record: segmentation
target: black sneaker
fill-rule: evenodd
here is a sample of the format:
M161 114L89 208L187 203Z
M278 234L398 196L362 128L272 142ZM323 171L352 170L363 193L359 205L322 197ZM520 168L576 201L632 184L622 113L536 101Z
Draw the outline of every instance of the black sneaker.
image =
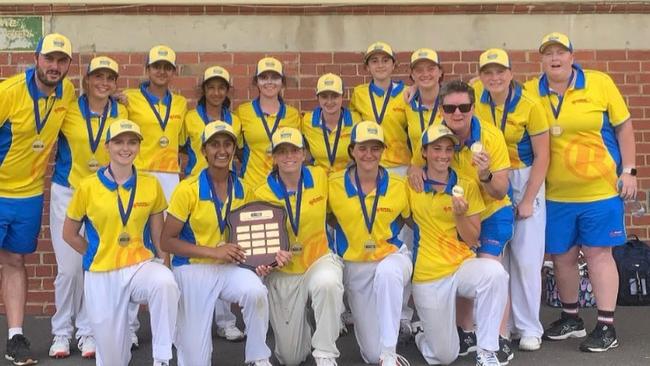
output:
M598 323L594 329L582 343L580 344L579 349L584 352L604 352L612 348L616 348L619 344L617 340L615 328L611 325L600 323Z
M5 356L6 360L12 361L13 365L18 366L34 365L38 363L38 360L37 360L31 356L30 346L29 342L25 336L21 334L17 334L7 341L7 346Z
M459 337L460 347L459 352L459 356L465 356L472 352L477 352L477 339L474 331L465 332L461 327L457 327Z
M509 361L514 358L514 354L512 348L511 341L499 335L499 349L496 353L497 358L501 366L508 365Z
M582 319L578 317L573 317L562 312L560 319L552 323L550 327L545 330L543 335L543 339L550 340L564 340L568 338L580 338L586 336L586 331L584 327L584 323Z

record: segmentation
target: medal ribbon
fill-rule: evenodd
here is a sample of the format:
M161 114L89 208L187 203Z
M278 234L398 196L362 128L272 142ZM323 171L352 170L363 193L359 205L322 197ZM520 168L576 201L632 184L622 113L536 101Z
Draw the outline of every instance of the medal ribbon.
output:
M55 103L55 98L52 104L48 106L50 98L48 97L46 100L46 113L43 119L41 121L40 114L39 102L39 98L37 95L36 99L33 99L33 109L34 113L36 130L39 136L46 123L49 117Z
M561 110L564 95L556 94L558 98L558 104L556 108L553 103L549 93L547 96L555 119L557 120L559 117ZM573 81L574 76L575 72L574 73L573 69L571 75L567 84L567 90Z
M364 222L368 231L369 235L372 233L372 228L374 224L376 218L378 201L380 196L379 191L381 172L378 172L376 180L376 187L375 189L376 193L373 202L371 216L369 217L365 201L366 196L362 190L361 184L357 169L355 167L355 182L357 190L357 194L361 206L362 212L364 218Z
M323 133L326 150L327 156L331 167L333 167L335 160L338 146L340 139L343 123L344 115L344 111L342 108L341 110L339 119L337 123L337 130L335 136L333 145L330 151L329 135L323 115L322 109L321 112L321 126Z
M227 187L227 202L224 214L222 216L222 212L223 204L219 198L215 187L212 180L208 173L208 179L211 196L215 209L217 215L219 228L221 233L223 233L225 229L226 225L226 219L230 213L232 201L233 183L232 176L230 175L228 176Z
M424 116L422 108L421 99L419 95L416 101L416 105L418 109L421 131L424 132L426 128L427 128L432 125L435 119L439 106L439 98L436 98L435 101L433 108L432 108L430 117L428 123L425 128L424 120Z
M390 99L393 86L392 80L388 88L384 94L384 99L381 111L378 115L376 105L372 89L370 87L368 88L369 92L369 96L373 113L375 120L378 124L381 124L383 120L387 107L388 103Z
M196 109L204 124L208 124L211 121L207 113L206 109L205 104L199 104ZM222 121L227 122L226 119L226 108L222 106L220 114L220 117Z
M146 92L145 88L141 88L141 92L144 96L153 112L156 117L163 132L165 131L169 118L171 109L172 101L172 95L167 90L165 97L163 97L163 102L166 108L165 117L162 119L156 107L152 102ZM165 102L167 95L169 95L169 98L167 102Z
M280 107L275 120L274 124L270 130L268 124L266 120L265 115L263 111L261 111L261 105L260 108L261 113L259 117L260 117L262 124L264 128L269 141L270 142L272 141L272 137L275 132L279 126L281 121L285 114L284 112L286 107L284 103L280 100Z
M98 147L104 130L105 124L108 118L108 112L110 108L111 100L108 100L105 106L102 114L99 118L99 123L98 130L96 135L94 135L92 129L91 118L92 118L88 100L86 95L81 95L81 103L83 103L84 108L83 106L82 110L86 124L88 136L88 140L90 145L91 152L94 154Z
M508 93L505 102L504 101L503 114L501 120L500 128L503 133L505 130L507 118L509 111L509 105L512 99L512 95L513 87L509 86ZM496 111L496 106L493 101L490 94L489 102L492 116L495 126L497 126Z
M299 226L301 211L301 203L303 188L303 175L301 171L300 177L298 183L296 195L296 212L294 216L290 201L288 192L285 185L280 176L278 172L277 179L281 187L289 220L293 231L296 237L298 236Z
M123 227L126 227L127 223L132 211L134 205L134 201L136 192L137 182L137 174L134 166L132 169L133 173L133 186L130 191L129 199L126 211L125 212L124 206L120 198L119 191L119 186L112 171L110 164L108 166L108 171L113 179L117 186L116 190L117 194L118 207Z

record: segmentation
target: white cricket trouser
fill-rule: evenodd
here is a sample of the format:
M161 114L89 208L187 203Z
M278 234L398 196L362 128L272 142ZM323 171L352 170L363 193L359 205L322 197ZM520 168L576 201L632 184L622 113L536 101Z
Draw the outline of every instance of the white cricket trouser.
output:
M342 298L344 289L342 284L343 268L342 260L333 254L329 253L315 261L304 274L289 274L276 271L267 276L267 285L269 289L270 318L275 340L275 354L281 364L293 366L298 365L307 358L313 347L313 357L339 357L339 352L335 343L339 335L340 327L340 316L343 307ZM309 322L307 308L310 301L316 326L313 332Z
M83 300L84 282L84 273L82 265L82 256L62 239L62 230L68 204L73 194L73 189L52 182L50 193L50 225L51 238L57 262L57 274L54 283L56 313L51 317L52 334L58 336L65 336L72 339L74 330L72 319L74 318L77 329L76 338L84 336L92 336L92 331L87 318L87 314ZM129 305L130 332L135 333L139 328L139 322L137 318L138 304ZM79 232L84 232L83 225Z
M512 240L504 251L503 265L510 275L510 295L512 303L510 322L509 326L510 330L523 336L541 337L543 333L543 328L539 319L541 290L541 269L543 264L545 248L545 228L546 222L545 187L543 183L533 203L533 216L523 220L515 220L514 233ZM528 167L510 171L510 180L513 190L513 196L515 205L519 203L523 197L532 168Z
M181 292L175 341L179 366L196 366L211 365L212 351L213 347L211 333L215 304L221 300L237 303L241 306L243 319L247 329L247 337L245 349L245 363L270 358L271 352L265 343L269 318L267 292L266 288L258 276L253 272L233 264L190 264L174 267L173 272Z
M444 278L430 282L413 284L413 293L415 305L424 331L424 336L416 336L416 345L429 365L450 364L458 357L459 347L459 340L456 325L456 295L475 300L475 315L477 326L476 331L478 347L490 351L497 351L500 323L506 306L508 286L508 275L500 263L491 259L481 258L473 258L463 262L456 272Z
M410 257L405 252L401 251L389 255L380 261L374 262L357 262L345 261L344 270L344 278L345 288L353 318L355 335L360 348L361 355L366 363L378 363L380 356L383 352L395 353L398 337L402 302L406 285L410 282L413 267Z
M172 273L167 267L154 261L146 261L135 265L107 272L85 272L84 297L88 315L97 345L96 362L97 366L127 366L131 358L131 341L129 332L128 309L130 303L148 304L151 320L153 358L162 361L172 359L172 341L176 324L179 296L179 290Z
M231 309L231 303L220 300L217 300L215 304L214 313L214 321L218 328L224 329L229 327L236 326L236 317L233 313Z
M405 289L403 299L400 319L411 321L415 311L409 306L409 301L411 297L412 289L412 285L410 280ZM406 225L404 225L399 233L398 237L408 249L409 251L408 255L411 256L414 239L414 234L412 229ZM390 168L386 168L388 172L406 179L408 179L407 174L408 166L397 166Z

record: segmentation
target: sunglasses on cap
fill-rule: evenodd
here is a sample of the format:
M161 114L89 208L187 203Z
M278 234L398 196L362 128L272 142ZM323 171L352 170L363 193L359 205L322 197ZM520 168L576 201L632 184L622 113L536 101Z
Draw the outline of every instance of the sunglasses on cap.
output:
M457 109L462 113L466 113L470 111L472 107L472 103L464 103L466 104L461 104L457 105L453 104L444 104L443 103L442 108L444 112L450 114L454 113Z

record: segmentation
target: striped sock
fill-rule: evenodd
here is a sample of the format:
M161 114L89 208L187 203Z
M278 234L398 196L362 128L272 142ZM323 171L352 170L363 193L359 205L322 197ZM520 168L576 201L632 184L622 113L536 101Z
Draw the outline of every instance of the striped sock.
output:
M570 317L577 318L578 316L578 311L579 309L578 302L570 303L566 303L562 302L562 311L565 315Z
M614 311L608 311L598 310L598 323L609 325L613 325L614 321Z

